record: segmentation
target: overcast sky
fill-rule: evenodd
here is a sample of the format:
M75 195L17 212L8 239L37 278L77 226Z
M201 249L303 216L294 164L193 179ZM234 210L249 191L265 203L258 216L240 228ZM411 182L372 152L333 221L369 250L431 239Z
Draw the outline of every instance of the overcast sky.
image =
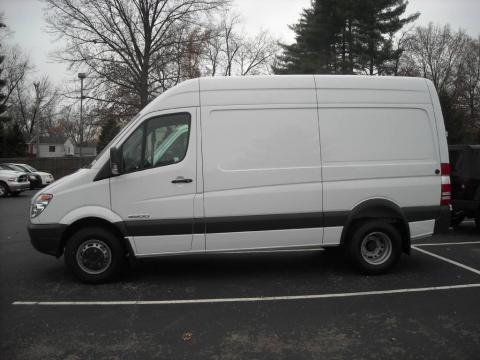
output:
M46 73L55 81L76 77L68 71L64 65L51 62L48 57L49 53L56 48L56 40L45 32L45 25L42 8L45 4L38 0L0 0L0 11L4 13L5 21L8 26L13 32L9 42L20 46L29 53L32 61L35 65L39 76ZM295 23L298 19L302 9L310 5L310 0L234 0L234 8L243 18L245 30L250 33L254 33L262 29L267 29L274 35L288 42L293 41L293 34L286 25ZM477 37L480 33L480 0L411 0L406 13L422 12L418 23L423 24L430 22L442 24L449 23L454 29L461 28L467 31L471 35Z

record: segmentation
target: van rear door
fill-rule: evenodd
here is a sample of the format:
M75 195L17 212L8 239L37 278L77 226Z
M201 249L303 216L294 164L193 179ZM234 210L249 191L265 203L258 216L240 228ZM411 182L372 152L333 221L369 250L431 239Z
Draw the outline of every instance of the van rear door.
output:
M441 187L441 155L433 107L430 95L423 79L388 78L382 79L358 78L346 79L352 83L335 84L332 78L317 76L317 86L323 167L324 195L324 208L327 223L327 213L342 214L329 223L325 231L324 244L338 244L346 220L353 209L363 203L375 199L381 199L394 204L401 208L408 222L412 238L430 235L434 232L435 219L440 209Z

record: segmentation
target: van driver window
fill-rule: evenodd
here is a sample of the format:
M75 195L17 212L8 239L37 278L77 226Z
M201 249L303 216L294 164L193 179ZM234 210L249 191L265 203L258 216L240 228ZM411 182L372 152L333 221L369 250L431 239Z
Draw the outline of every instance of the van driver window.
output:
M183 160L187 152L190 127L190 115L187 113L182 113L153 118L147 121L138 128L128 139L123 145L122 149L123 153L123 167L125 172L130 172L148 168L164 166L177 163Z
M123 158L123 167L125 172L131 172L137 170L141 168L142 154L142 147L144 126L140 126L127 140L122 146Z
M187 114L176 114L156 118L149 120L146 127L146 140L144 158L144 168L164 166L180 162L185 156L187 151L190 127L190 116Z

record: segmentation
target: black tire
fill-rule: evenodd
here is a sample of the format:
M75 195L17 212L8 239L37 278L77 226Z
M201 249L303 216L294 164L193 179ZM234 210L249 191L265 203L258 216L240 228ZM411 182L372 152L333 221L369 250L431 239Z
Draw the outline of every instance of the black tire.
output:
M379 220L371 220L360 224L354 229L347 243L347 252L349 257L356 267L364 273L370 275L376 275L384 273L391 269L395 265L399 259L402 251L402 241L400 233L392 224Z
M12 197L16 197L21 193L19 191L17 192L10 192L10 194Z
M125 263L125 250L120 239L105 229L100 227L92 227L80 230L74 234L67 241L64 255L66 265L81 282L94 284L108 282L115 279L119 274Z
M7 196L9 192L9 188L8 187L5 183L0 181L0 197L5 197Z

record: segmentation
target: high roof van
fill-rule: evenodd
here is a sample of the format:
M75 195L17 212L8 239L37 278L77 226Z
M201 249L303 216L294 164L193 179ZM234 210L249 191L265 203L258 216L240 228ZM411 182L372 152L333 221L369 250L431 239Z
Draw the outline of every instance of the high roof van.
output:
M94 283L108 281L116 275L127 259L172 255L296 249L315 249L340 246L363 273L378 274L389 270L404 253L410 254L410 240L430 236L449 227L450 198L449 161L444 123L437 94L431 81L420 78L304 75L298 76L203 78L186 81L165 92L143 109L111 142L89 166L46 187L32 198L29 229L32 245L39 251L59 257L64 254L66 264L81 281Z

